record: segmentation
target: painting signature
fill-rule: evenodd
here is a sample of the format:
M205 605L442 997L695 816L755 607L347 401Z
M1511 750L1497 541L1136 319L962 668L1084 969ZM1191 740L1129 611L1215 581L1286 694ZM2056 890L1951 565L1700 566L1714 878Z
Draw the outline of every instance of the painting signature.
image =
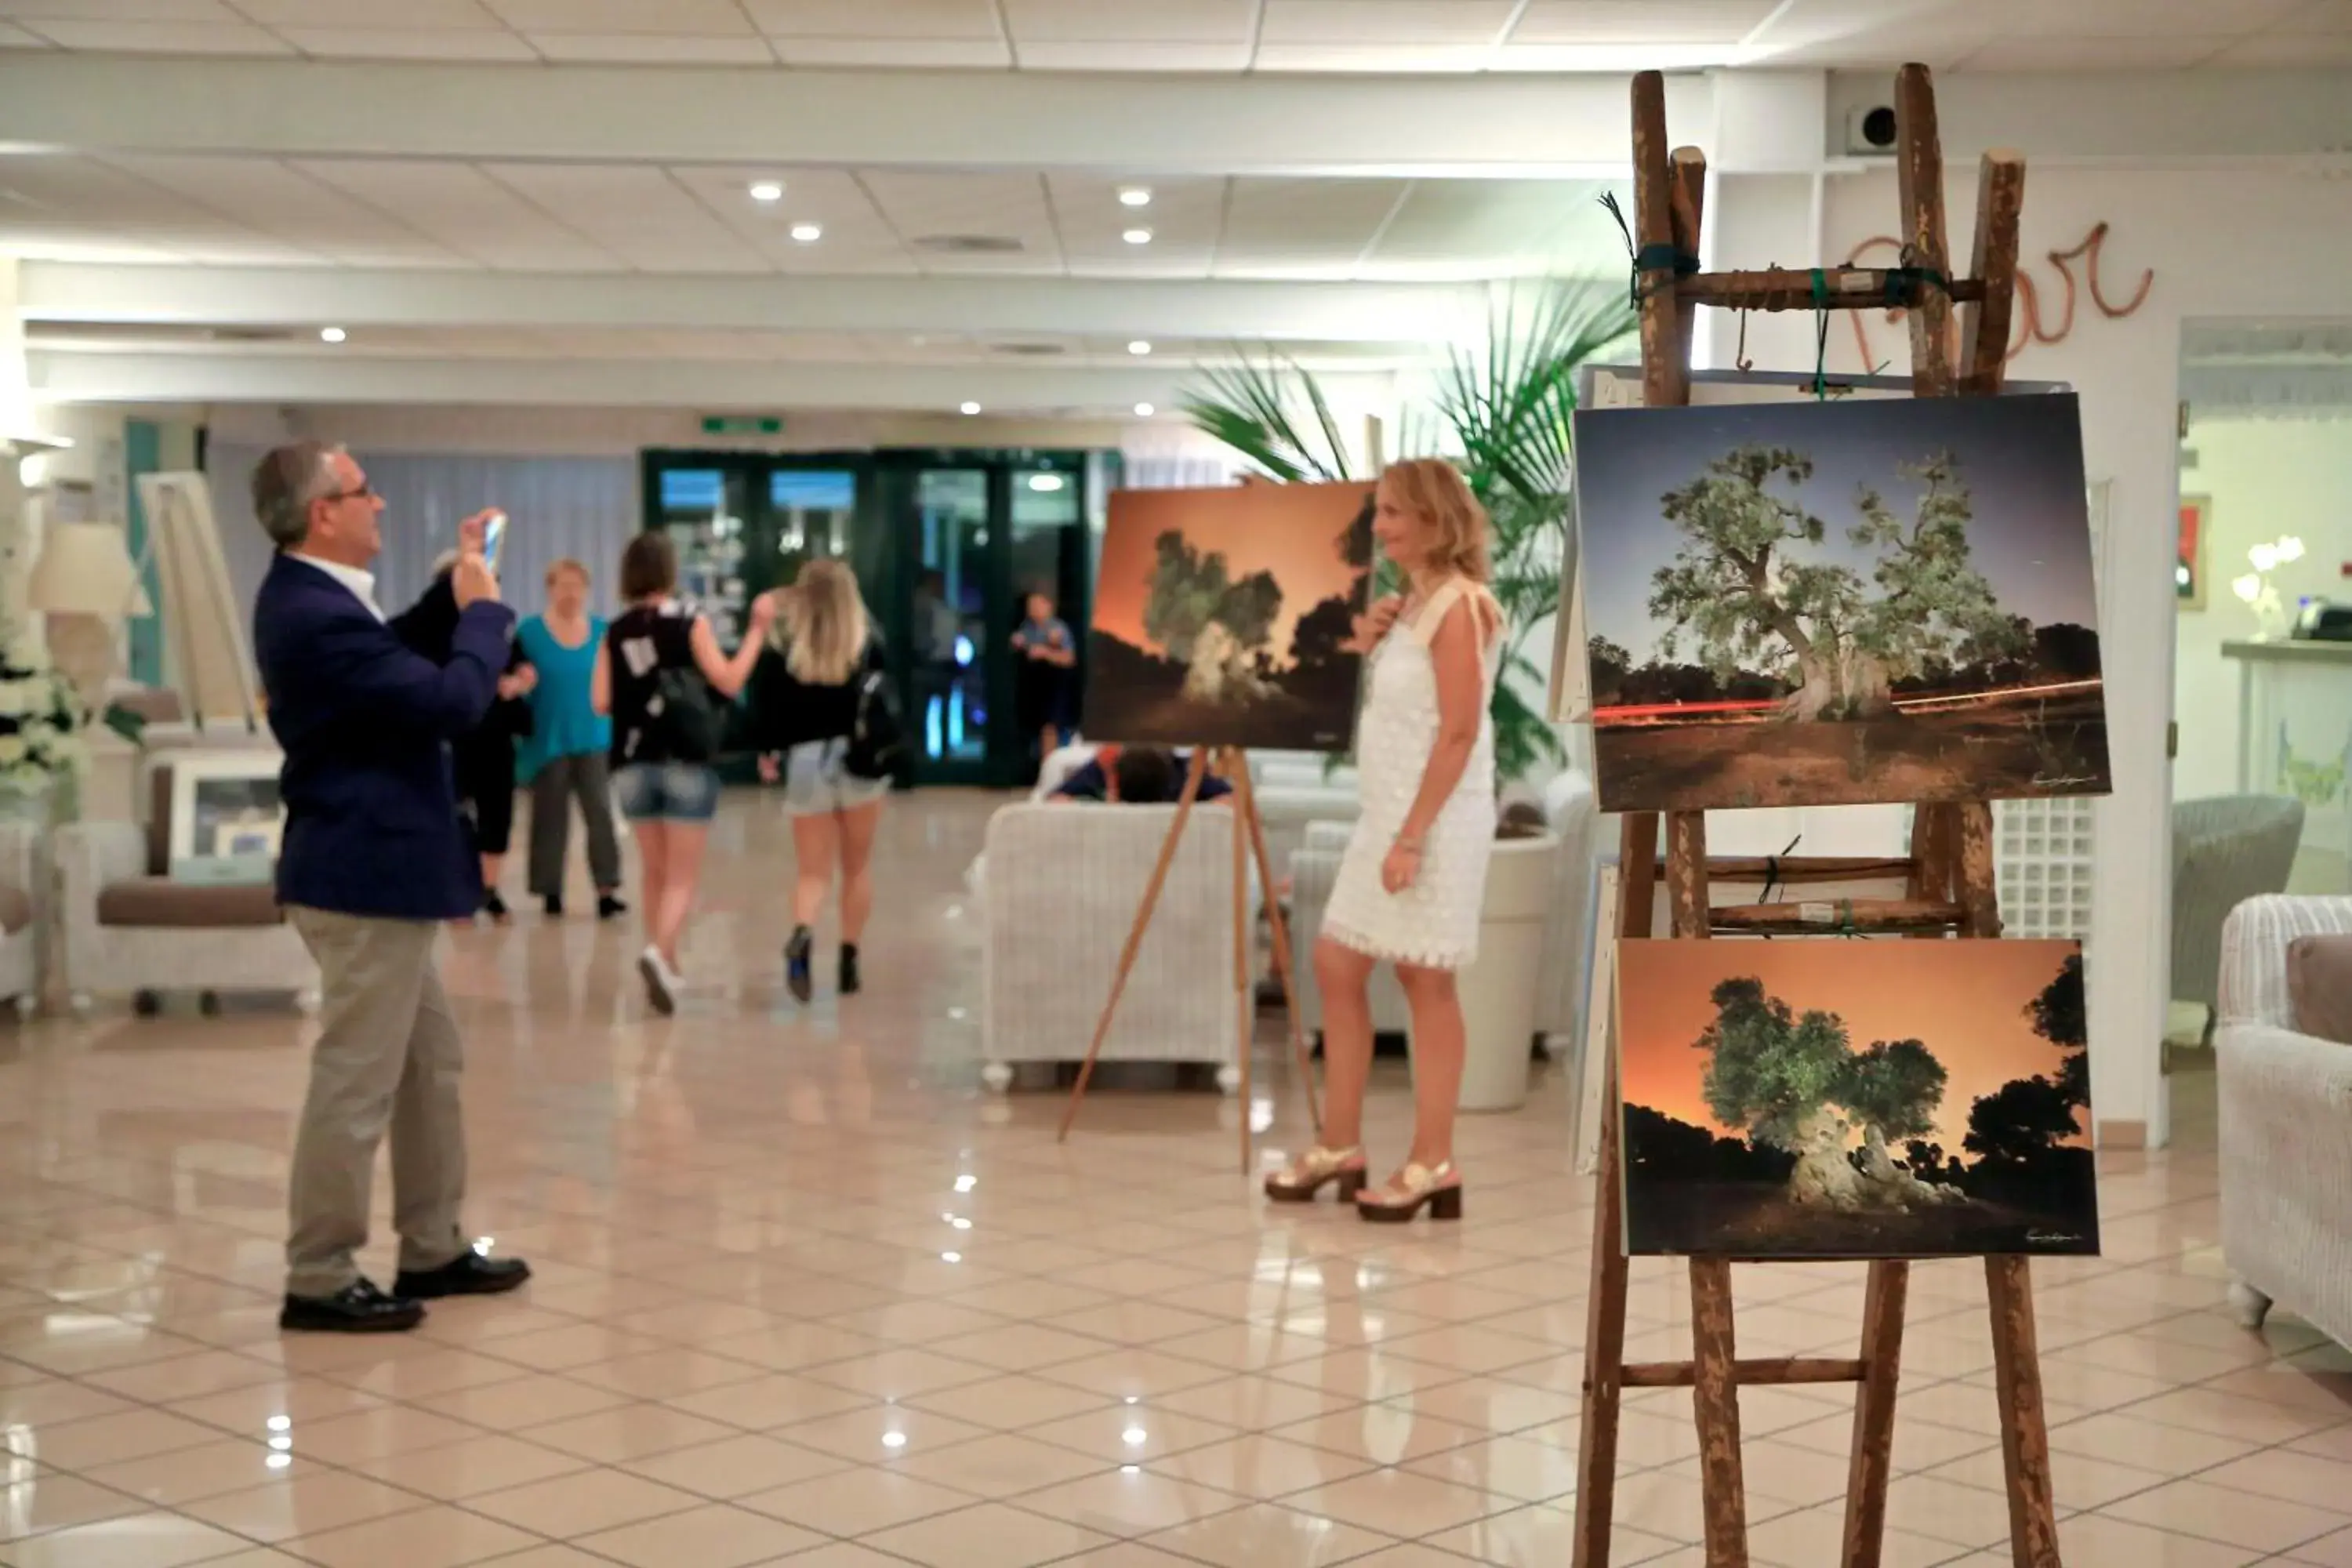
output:
M2035 1229L2027 1231L2025 1239L2030 1246L2054 1246L2074 1244L2080 1241L2080 1237L2076 1234Z

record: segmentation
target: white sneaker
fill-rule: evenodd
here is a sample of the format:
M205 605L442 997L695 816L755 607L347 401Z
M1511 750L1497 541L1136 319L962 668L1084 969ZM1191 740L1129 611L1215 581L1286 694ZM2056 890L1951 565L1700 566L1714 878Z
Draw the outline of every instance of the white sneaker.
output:
M656 1013L665 1016L674 1015L676 1008L676 994L683 983L668 966L656 947L648 945L640 955L638 968L646 986L648 1004Z

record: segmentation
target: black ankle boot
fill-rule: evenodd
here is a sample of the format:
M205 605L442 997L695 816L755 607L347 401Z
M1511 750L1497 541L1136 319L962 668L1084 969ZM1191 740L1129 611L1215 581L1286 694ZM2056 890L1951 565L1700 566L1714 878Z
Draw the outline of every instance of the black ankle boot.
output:
M626 912L629 906L613 893L599 893L597 904L597 918L601 921L610 921Z
M509 910L497 888L486 888L481 906L482 911L498 923L503 923L509 919Z
M544 913L549 918L561 918L564 912L563 900L560 894L544 895L542 901Z
M813 994L812 963L813 934L807 926L800 926L795 928L785 948L786 979L788 989L796 1000L806 1004Z
M838 988L840 995L856 994L861 988L858 954L856 944L844 943L840 951Z

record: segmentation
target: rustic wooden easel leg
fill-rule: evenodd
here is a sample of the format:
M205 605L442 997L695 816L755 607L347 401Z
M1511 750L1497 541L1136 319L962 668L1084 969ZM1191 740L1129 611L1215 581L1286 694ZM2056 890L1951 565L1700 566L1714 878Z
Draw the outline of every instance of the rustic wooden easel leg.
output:
M1572 1560L1573 1568L1607 1568L1610 1559L1623 1355L1628 1266L1624 1247L1621 1154L1622 1114L1617 1065L1612 1054L1604 1069L1592 1235ZM1615 914L1616 931L1622 936L1647 937L1652 930L1659 819L1654 813L1624 816L1621 826L1620 903Z
M1241 1169L1245 1177L1252 1172L1252 1103L1255 996L1249 959L1251 926L1248 910L1248 853L1241 787L1237 784L1232 816L1232 899L1234 971L1236 1015L1236 1050L1240 1079L1238 1097ZM1228 775L1246 779L1246 759L1237 748L1223 753Z
M1257 808L1244 755L1236 752L1236 770L1234 781L1238 806L1247 829L1268 916L1274 960L1283 994L1286 1030L1315 1133L1319 1137L1323 1125L1311 1054L1306 1042L1297 1000L1297 955L1292 952L1287 918L1281 904L1262 818Z
M1843 1568L1879 1568L1882 1555L1909 1266L1905 1260L1880 1260L1869 1265L1859 1352L1863 1376L1856 1394L1842 1562Z
M1196 799L1206 769L1207 751L1194 748L1174 814L1117 966L1112 983L1059 1127L1056 1142L1066 1141L1149 926Z
M1985 1258L1988 1284L2014 1568L2059 1568L2060 1559L2054 1523L2054 1500L2040 1375L2029 1260L2016 1255Z
M1692 1306L1694 1411L1698 1437L1705 1543L1709 1568L1746 1568L1748 1562L1737 1374L1733 1295L1728 1258L1694 1257L1689 1263Z

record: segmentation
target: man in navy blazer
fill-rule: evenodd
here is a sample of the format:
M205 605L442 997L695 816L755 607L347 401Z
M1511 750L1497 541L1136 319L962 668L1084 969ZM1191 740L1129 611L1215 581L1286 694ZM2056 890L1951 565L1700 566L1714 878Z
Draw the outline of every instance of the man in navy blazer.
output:
M481 900L478 864L457 810L448 744L483 721L506 666L514 621L480 549L485 513L463 524L458 564L406 616L388 619L376 603L369 566L379 552L382 503L357 463L339 448L303 442L268 453L252 477L256 515L278 549L256 599L253 639L271 727L286 755L280 787L287 812L277 879L279 902L321 968L322 1019L292 1162L284 1329L341 1331L401 1331L423 1321L425 1299L511 1290L530 1277L520 1258L492 1258L470 1247L459 1225L467 1164L460 1105L461 1039L433 962L441 924L472 915ZM389 1294L361 1274L376 1149L390 1129L399 1273Z

